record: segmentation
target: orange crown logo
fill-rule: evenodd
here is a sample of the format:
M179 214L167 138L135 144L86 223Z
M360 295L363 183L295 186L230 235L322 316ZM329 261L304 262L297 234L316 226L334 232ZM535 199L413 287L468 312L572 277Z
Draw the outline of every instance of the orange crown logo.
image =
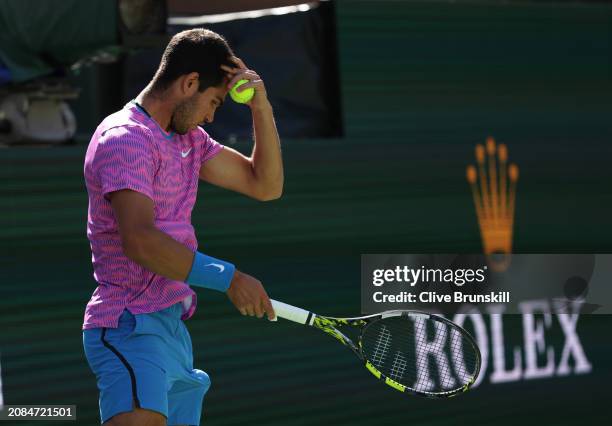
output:
M506 145L502 144L497 145L491 136L486 140L486 147L480 144L476 145L475 153L478 166L468 165L466 176L471 188L485 254L489 257L489 262L492 268L497 271L503 271L509 266L511 257L516 189L519 173L518 167L514 164L508 164L508 151Z

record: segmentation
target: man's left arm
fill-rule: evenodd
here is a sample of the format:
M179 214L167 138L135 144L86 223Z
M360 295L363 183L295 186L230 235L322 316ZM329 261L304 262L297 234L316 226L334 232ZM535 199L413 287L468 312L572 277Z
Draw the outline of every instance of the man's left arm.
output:
M282 194L284 178L280 142L273 115L272 107L268 99L264 84L260 77L253 70L248 70L242 61L236 58L237 68L223 67L230 77L228 87L232 87L238 80L245 79L250 81L239 88L244 89L251 87L255 89L255 96L246 104L251 108L254 130L254 145L251 157L247 157L232 148L226 147L217 155L202 165L199 176L204 180L212 184L241 193L253 198L263 201L278 199Z

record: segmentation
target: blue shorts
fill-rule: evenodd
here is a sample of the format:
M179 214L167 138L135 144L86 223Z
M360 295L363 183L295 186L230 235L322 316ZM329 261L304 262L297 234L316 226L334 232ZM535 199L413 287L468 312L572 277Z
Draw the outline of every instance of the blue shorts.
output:
M158 412L167 417L167 425L199 425L204 395L210 387L210 379L206 373L193 367L193 360L191 338L181 318L183 309L180 303L155 313L134 315L125 309L119 320L118 328L97 328L84 330L83 339L85 354L89 364L96 377L100 395L99 399L101 422L104 423L117 414L132 411L134 406Z

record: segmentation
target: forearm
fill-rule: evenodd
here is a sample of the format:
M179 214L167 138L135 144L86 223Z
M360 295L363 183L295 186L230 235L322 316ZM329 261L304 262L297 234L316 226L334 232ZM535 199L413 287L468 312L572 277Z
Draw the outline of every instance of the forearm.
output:
M267 100L263 105L253 106L252 111L254 130L254 147L252 155L252 163L254 175L261 192L266 199L278 198L282 194L284 177L280 142L276 126L274 120L272 108Z
M199 252L193 252L188 248L156 228L149 228L136 234L137 243L131 243L131 250L126 250L126 254L133 260L150 271L170 279L185 282L190 285L212 289L224 292L228 290L235 274L239 274L234 265L228 262L214 258Z
M173 280L184 281L190 272L194 257L194 253L184 245L178 242L165 233L155 228L149 228L139 232L132 237L132 241L124 242L124 252L131 259L148 270L157 274Z

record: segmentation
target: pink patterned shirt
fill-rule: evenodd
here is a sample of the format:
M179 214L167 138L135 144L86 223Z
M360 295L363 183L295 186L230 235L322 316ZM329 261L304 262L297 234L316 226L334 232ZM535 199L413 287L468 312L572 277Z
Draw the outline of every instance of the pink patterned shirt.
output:
M119 317L126 308L133 314L156 312L182 301L185 309L182 319L191 318L196 306L196 294L185 282L171 280L147 270L124 255L117 225L108 196L111 192L126 189L136 191L152 199L154 203L156 227L193 251L197 250L197 241L191 221L191 214L196 198L200 169L202 164L220 152L223 147L199 127L184 135L168 134L143 110L133 102L127 104L123 109L107 117L97 128L89 144L85 159L84 172L89 201L87 235L91 245L94 277L98 284L85 310L83 329L99 327L117 327Z

